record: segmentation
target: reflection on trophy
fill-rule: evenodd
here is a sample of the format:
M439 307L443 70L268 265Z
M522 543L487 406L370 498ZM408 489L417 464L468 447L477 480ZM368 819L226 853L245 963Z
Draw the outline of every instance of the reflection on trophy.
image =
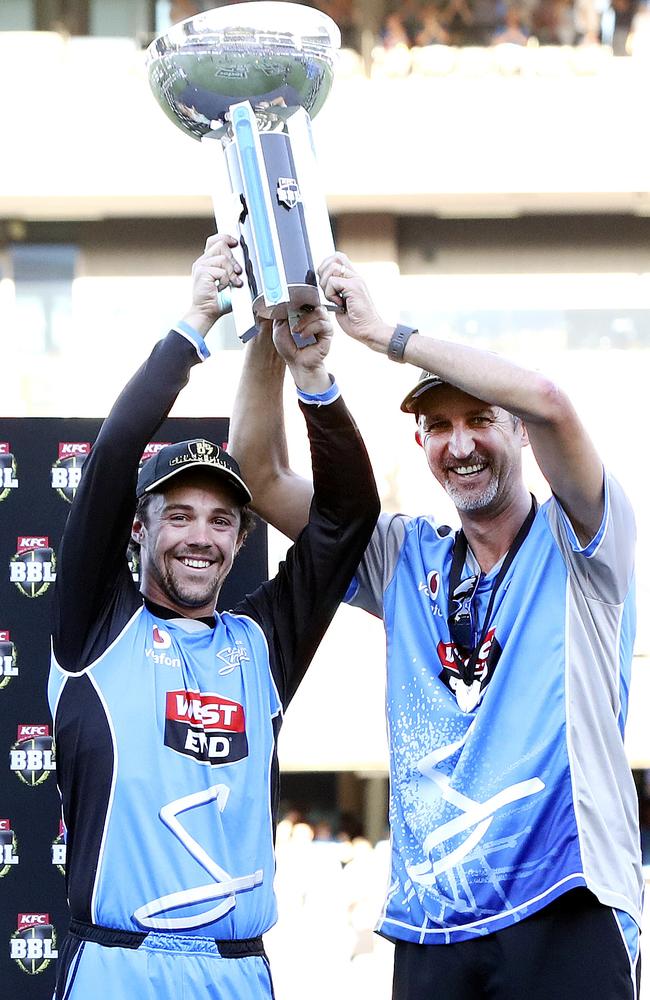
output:
M154 95L170 119L187 134L201 141L209 153L214 180L213 196L218 232L230 232L241 241L235 252L247 278L249 289L229 289L237 334L245 341L255 333L255 316L292 319L302 311L325 303L317 281L316 268L334 249L330 223L314 153L310 119L321 109L332 84L334 56L340 45L340 30L327 15L298 3L261 1L230 5L202 13L180 23L150 44L148 55L149 79Z

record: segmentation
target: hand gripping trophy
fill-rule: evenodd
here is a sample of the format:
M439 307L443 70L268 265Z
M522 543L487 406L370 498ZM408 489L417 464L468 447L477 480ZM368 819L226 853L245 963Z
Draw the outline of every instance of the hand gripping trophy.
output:
M151 88L160 105L175 125L210 149L213 178L213 201L218 230L238 236L240 243L235 252L247 278L248 287L229 289L237 334L244 341L255 334L255 317L288 318L291 327L296 316L325 302L318 285L315 267L334 250L330 223L314 152L310 120L322 107L332 86L334 57L340 45L340 30L326 14L297 3L259 1L219 7L182 21L150 44L147 61Z

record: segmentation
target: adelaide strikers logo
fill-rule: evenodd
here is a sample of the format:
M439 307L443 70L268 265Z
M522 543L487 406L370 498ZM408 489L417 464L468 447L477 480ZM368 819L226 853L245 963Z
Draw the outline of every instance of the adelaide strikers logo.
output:
M17 734L17 740L10 750L10 768L23 783L33 787L43 783L56 766L53 739L50 735L48 725L40 724L19 724Z
M66 856L65 827L61 819L59 822L59 833L52 843L51 850L51 864L56 867L62 875L65 875Z
M165 745L177 752L193 758L200 763L215 766L232 763L247 756L248 747L243 706L217 694L179 690L166 692Z
M11 827L11 821L8 819L0 819L0 878L6 876L19 862L17 838Z
M56 934L48 913L19 913L17 919L17 928L10 941L10 956L24 972L30 975L36 975L45 971L51 962L59 956L56 947Z
M51 470L51 485L64 500L71 504L80 481L83 464L91 449L90 442L60 442L58 448L58 457Z
M16 461L11 449L11 445L7 442L0 442L0 501L5 500L9 495L11 491L17 489L19 485L17 474L17 468Z
M5 629L0 629L0 690L7 686L12 678L18 676L17 653L15 645L11 638L9 630Z
M17 537L17 551L10 561L10 582L14 583L23 595L32 598L37 598L43 595L56 579L54 550L49 546L49 540L47 536L25 535Z

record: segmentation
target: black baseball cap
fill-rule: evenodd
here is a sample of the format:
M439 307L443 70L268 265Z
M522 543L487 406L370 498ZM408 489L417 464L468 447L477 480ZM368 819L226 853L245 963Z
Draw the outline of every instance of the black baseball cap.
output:
M193 468L204 468L212 471L222 477L234 490L240 500L245 504L250 503L253 497L241 476L240 468L234 458L217 445L205 439L200 438L167 445L146 461L139 472L136 490L137 499L153 491L176 475Z
M404 412L417 415L419 411L418 400L423 394L434 388L447 384L438 376L426 370L421 370L417 383L413 389L406 395L399 408Z

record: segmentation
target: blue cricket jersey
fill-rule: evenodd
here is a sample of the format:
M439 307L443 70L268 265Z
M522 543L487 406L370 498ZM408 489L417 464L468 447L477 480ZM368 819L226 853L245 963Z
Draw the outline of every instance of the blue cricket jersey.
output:
M498 588L485 641L479 653L471 690L460 678L448 628L448 581L455 535L428 517L382 516L357 575L357 589L350 602L384 618L387 643L387 715L391 753L391 814L392 868L386 903L378 925L379 932L394 939L433 944L461 941L502 929L535 912L572 887L587 886L600 901L640 921L642 890L636 791L623 746L635 626L633 559L635 532L632 510L617 481L607 477L603 521L593 541L583 547L555 498L538 509L528 534ZM482 622L498 565L478 583L479 618ZM465 576L477 568L466 564Z
M137 462L189 376L190 368L205 356L203 341L182 330L169 332L124 390L102 427L85 466L59 552L49 699L54 721L58 779L67 834L67 889L73 921L126 931L234 941L257 938L275 922L273 838L279 800L276 743L282 715L315 652L369 540L378 514L378 500L369 461L359 434L340 397L325 405L301 404L310 437L315 493L308 524L271 581L263 584L228 613L216 614L213 621L186 619L143 599L131 576L126 556L135 507Z

